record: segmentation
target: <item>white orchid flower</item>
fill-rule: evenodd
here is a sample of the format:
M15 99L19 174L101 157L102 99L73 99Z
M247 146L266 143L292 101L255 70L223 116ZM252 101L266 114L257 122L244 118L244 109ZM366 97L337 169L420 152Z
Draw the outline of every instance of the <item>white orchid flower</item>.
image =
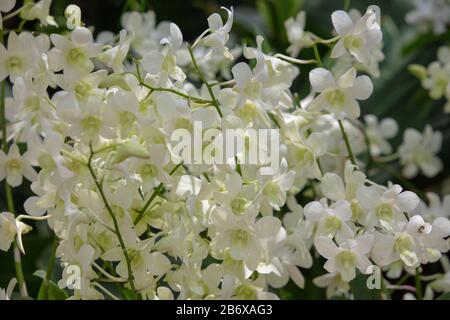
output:
M329 272L332 273L336 272L339 273L344 281L348 282L356 277L355 269L357 268L361 273L365 274L369 273L368 269L372 264L367 256L369 253L373 245L373 235L368 234L358 236L354 239L349 239L344 242L338 247L331 238L320 236L315 239L315 247L320 254L328 260L323 267Z
M310 111L317 111L326 110L333 114L337 119L343 119L345 115L354 119L359 117L360 113L360 108L358 100L365 100L369 98L373 90L373 86L369 77L365 75L357 77L355 67L348 70L336 80L332 74L327 70L323 68L316 68L310 72L309 76L311 84L313 90L320 94L311 103L309 107Z

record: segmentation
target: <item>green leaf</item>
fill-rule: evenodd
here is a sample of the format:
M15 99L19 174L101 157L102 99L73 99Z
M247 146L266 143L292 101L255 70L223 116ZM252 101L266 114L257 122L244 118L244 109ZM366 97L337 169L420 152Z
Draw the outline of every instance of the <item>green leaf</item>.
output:
M270 5L268 1L258 1L256 4L258 11L263 18L270 31L274 30L275 26L271 8L270 9Z
M46 286L45 284L47 280L45 278L47 273L43 270L38 270L33 273L33 275L42 279L44 279L43 280L39 289L38 295L36 299L39 300L66 300L69 296L63 289L59 288L57 284L50 280L49 279Z
M446 42L450 40L450 31L446 32L446 33L438 35L431 35L428 33L421 34L403 48L402 53L403 55L407 55L415 51L416 50L425 48L427 46L436 42L438 43L441 42Z
M125 287L125 288L122 289L122 293L126 301L127 300L136 300L137 296L136 298L136 293L131 290L130 289Z
M278 18L281 23L284 24L284 21L290 17L295 16L300 10L303 4L303 0L277 0L279 1L275 1L275 5L277 8Z
M437 298L435 299L438 300L450 300L450 292L447 292L441 295Z
M303 0L263 0L256 3L257 8L260 14L263 18L268 28L270 37L265 41L271 43L271 46L276 48L276 50L284 50L287 44L287 37L284 25L284 23L288 18L297 15L303 4Z

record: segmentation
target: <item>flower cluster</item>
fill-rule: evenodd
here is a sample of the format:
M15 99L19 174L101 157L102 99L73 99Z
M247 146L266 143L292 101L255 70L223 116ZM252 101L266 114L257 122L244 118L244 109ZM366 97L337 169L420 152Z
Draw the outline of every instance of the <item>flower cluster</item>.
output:
M410 65L409 69L411 73L421 80L423 88L429 91L429 95L432 99L437 100L444 98L447 100L443 111L450 114L450 48L446 46L438 48L437 55L438 60L431 62L427 68L423 66L415 64Z
M23 220L46 220L57 239L56 255L64 269L58 286L69 289L73 299L118 298L102 282L115 282L129 296L139 299L276 299L275 289L283 287L291 280L302 289L306 285L301 270L311 268L317 251L326 261L322 268L329 272L313 280L316 285L327 288L328 295L341 294L351 296L349 283L359 274L370 274L375 266L381 267L391 279L425 264L438 261L449 249L450 223L447 210L435 210L442 204L434 194L429 208L414 192L404 191L399 184L378 185L369 178L370 167L361 160L366 155L374 161L384 162L382 157L396 156L388 140L396 135L399 129L393 118L379 120L372 114L360 121L361 104L372 95L373 87L371 76L377 76L379 63L383 58L379 8L371 5L363 15L336 11L330 16L337 36L328 41L304 31L305 13L286 21L291 56L264 52L262 36L256 38L256 46L229 46L234 10L223 8L224 17L215 12L208 19L208 29L191 44L184 41L182 32L176 24L167 22L156 24L154 13L127 12L122 17L123 29L117 36L104 31L95 39L90 28L83 26L80 9L72 5L66 8L66 31L61 34L9 33L5 45L0 45L0 80L7 79L12 83L12 96L4 100L7 123L3 136L4 152L0 152L0 176L11 188L21 185L24 179L30 181L33 194L24 204L26 216L4 211L0 216L0 250L8 251L16 238L21 251L25 252L20 238L32 229ZM241 129L244 136L244 152L252 139L251 130L279 129L279 160L268 176L265 164L247 164L239 149L224 164L184 163L172 140L172 133L180 129L195 135L195 121L201 121L203 130L214 129L219 133L201 146L205 150L227 129ZM423 136L412 129L407 130L398 154L406 176L411 177L420 172L433 177L443 166L436 156L441 146L441 137L428 126ZM330 71L323 67L318 56L312 61L296 59L302 49L322 43L332 46L330 57L342 67ZM319 64L309 74L312 94L298 102L290 88L304 62ZM53 22L48 15L49 0L21 10L24 19L38 19L44 24ZM11 10L14 1L5 1L0 10ZM299 204L299 195L308 198L305 207ZM72 282L74 268L79 271L76 283ZM11 287L0 296L10 298ZM267 148L263 141L258 140L259 148ZM242 53L243 61L235 63Z
M431 31L435 34L441 34L446 32L450 23L450 3L446 0L414 0L414 7L406 16L406 21L410 24L418 26L420 30L424 32Z

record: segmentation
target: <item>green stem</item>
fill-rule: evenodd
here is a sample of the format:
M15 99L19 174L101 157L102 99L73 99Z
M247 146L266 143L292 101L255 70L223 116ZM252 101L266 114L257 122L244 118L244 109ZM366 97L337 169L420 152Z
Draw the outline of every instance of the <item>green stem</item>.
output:
M364 125L358 121L351 122L356 126L362 131L364 138L364 139L366 146L366 151L367 161L365 171L367 176L369 174L369 170L370 170L372 166L374 161L371 151L371 144L370 139L367 133L367 131Z
M324 174L321 163L319 158L316 158L316 162L320 172L321 176L325 175Z
M364 137L366 143L367 151L367 161L365 170L366 174L367 175L372 166L373 162L373 158L371 153L371 149L370 140L367 135L365 132Z
M274 125L278 128L282 128L281 127L276 117L273 113L269 112L267 112L267 114L271 120L276 124Z
M389 290L386 285L385 280L382 274L381 277L380 281L381 287L381 298L382 300L386 300L390 299L390 294Z
M17 240L15 238L13 251L14 253L14 262L16 275L18 282L21 296L25 298L28 297L28 292L26 283L23 271L21 260L21 253L17 244Z
M26 22L28 21L26 20L21 20L21 23L20 21L18 28L14 31L17 33L18 33L22 32L23 28L24 27Z
M141 74L139 65L138 60L137 62L134 58L134 62L135 64L137 77L140 83L142 83L143 82Z
M156 197L156 196L160 194L164 186L165 185L161 182L154 190L151 196L150 197L144 205L142 209L137 211L138 215L134 221L135 225L141 221L146 211ZM182 167L183 163L181 162L175 166L169 173L171 177L181 165Z
M423 300L422 286L420 276L420 272L418 267L416 270L415 278L416 290L416 295L418 300Z
M313 49L317 65L320 67L322 67L323 66L320 56L316 43L315 45L314 43L313 48Z
M188 100L190 100L194 102L205 104L212 104L214 103L210 100L204 99L196 97L189 96L189 95L171 88L157 87L153 87L143 82L139 83L145 87L152 91L169 92L182 97Z
M15 209L13 197L12 189L9 184L5 181L5 189L7 204L7 208L9 212L14 214L15 213Z
M7 138L6 117L5 112L5 93L6 81L1 82L1 93L0 100L1 98L0 105L0 112L2 131L2 148L5 153L7 153L8 149Z
M56 235L54 237L54 241L53 241L51 254L45 278L47 281L47 285L53 274L53 271L56 259L56 253L58 245L58 239Z
M221 117L223 117L223 114L221 110L218 102L215 96L211 86L206 80L206 79L200 69L195 59L192 48L188 45L188 50L195 69L196 69L200 79L205 85L206 86L210 96L212 100L212 103Z
M323 45L331 46L332 44L340 39L340 36L338 36L328 39L323 39L315 35L314 36L314 43L317 44L325 44Z
M160 192L163 187L163 183L161 182L154 190L150 197L145 204L143 208L139 211L138 210L138 215L134 221L134 223L135 225L139 223L142 219L144 216L144 214L153 201Z
M344 0L344 11L348 11L350 7L351 0Z
M403 284L409 279L410 275L407 273L405 273L395 285L399 286Z
M46 274L40 289L39 292L38 296L41 296L41 292L45 299L48 299L49 293L48 291L49 283L53 274L54 267L56 259L56 252L58 244L58 239L55 234L54 238L51 251L50 257L47 268Z
M129 256L122 236L120 230L117 219L115 216L113 211L108 202L101 185L97 178L92 166L92 158L94 154L92 150L92 146L91 146L91 151L87 166L90 173L98 190L106 208L113 222L115 232L126 261L126 263L128 274L128 281L132 290L132 291L136 292L136 288L135 288L131 265L131 260ZM138 299L140 297L138 293Z
M356 165L356 161L350 144L347 133L346 133L342 120L338 120L339 125L342 135L344 139L348 154L350 160L353 165Z
M171 93L179 96L191 101L202 104L213 104L213 101L197 97L191 96L180 91L171 88L159 87L154 87L150 85L145 83L141 78L141 74L136 74L132 72L126 72L122 74L129 74L135 77L139 82L139 84L145 87L150 90L150 94L154 92L154 91L165 92ZM148 96L144 99L145 100Z

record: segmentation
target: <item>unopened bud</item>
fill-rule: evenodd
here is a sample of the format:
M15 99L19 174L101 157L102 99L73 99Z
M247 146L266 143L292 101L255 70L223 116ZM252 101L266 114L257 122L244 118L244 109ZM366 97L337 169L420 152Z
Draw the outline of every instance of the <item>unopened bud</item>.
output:
M129 142L131 141L120 144L117 148L117 152L114 157L112 161L112 164L117 164L122 162L131 157L142 159L147 159L151 156L150 155L147 149L144 148L144 147L137 143L131 142Z
M408 66L408 70L409 72L420 80L424 80L427 76L427 71L425 67L421 65L416 64L412 64Z

